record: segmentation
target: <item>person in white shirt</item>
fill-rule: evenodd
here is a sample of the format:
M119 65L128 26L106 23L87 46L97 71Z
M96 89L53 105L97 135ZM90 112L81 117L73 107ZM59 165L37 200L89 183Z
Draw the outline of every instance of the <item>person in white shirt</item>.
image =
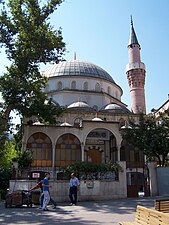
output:
M78 191L80 187L80 183L78 179L73 172L71 175L71 177L69 185L70 186L69 189L69 197L71 202L70 205L76 205L77 203L77 191Z

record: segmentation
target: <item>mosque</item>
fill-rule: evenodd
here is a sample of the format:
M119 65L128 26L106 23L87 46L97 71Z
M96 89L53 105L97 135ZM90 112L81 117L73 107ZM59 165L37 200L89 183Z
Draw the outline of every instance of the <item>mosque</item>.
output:
M48 77L48 83L45 90L48 96L57 107L62 106L66 107L65 113L58 117L56 125L48 125L39 123L34 117L25 119L23 127L24 131L23 144L23 149L32 149L34 158L30 171L42 172L40 171L58 172L59 168L77 162L84 161L97 163L101 163L122 161L126 161L127 191L128 197L135 197L135 193L138 191L138 187L146 185L144 179L146 171L143 154L133 147L126 144L121 135L122 129L129 126L128 123L129 118L133 118L137 122L140 113L146 113L145 92L145 77L146 71L144 63L141 61L140 52L141 48L135 32L132 19L131 24L130 36L128 46L128 51L129 61L126 67L126 73L130 89L131 103L131 110L128 109L126 104L120 100L123 94L122 88L117 84L112 76L99 66L86 61L77 60L75 55L73 60L60 62L51 66L43 72L44 76ZM28 123L31 119L32 124Z

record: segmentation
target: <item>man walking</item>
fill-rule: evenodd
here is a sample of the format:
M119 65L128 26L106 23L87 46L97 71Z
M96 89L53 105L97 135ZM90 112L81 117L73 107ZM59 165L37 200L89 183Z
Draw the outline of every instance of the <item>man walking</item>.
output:
M69 190L69 197L71 202L70 205L76 205L77 203L77 191L79 190L80 184L78 178L76 177L74 173L72 173L71 176L70 182L69 187L70 185Z
M50 187L49 183L49 179L50 175L49 173L45 173L45 177L42 182L43 192L44 196L43 205L42 209L45 211L48 211L47 206L50 200L49 187Z
M30 189L30 191L35 190L39 188L41 189L40 199L39 203L40 201L40 205L39 209L42 209L43 207L44 194L43 193L43 185L42 187L43 180L42 180L39 178L37 178L36 181L37 183L35 187L34 185L34 187ZM57 204L56 203L54 199L50 196L50 201L53 205L53 209L56 209Z

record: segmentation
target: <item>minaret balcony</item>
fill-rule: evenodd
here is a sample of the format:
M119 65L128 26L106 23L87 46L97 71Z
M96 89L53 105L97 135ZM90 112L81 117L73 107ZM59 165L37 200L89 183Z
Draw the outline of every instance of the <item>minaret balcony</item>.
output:
M137 63L130 63L126 65L126 72L127 72L134 69L141 69L146 70L145 64L141 62L140 63L136 62Z

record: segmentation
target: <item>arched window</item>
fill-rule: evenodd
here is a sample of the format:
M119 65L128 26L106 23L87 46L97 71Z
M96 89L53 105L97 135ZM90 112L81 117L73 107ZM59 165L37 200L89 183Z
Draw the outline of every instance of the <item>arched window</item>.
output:
M125 120L122 118L120 118L119 121L119 128L123 127L124 125L125 127Z
M101 90L100 85L99 83L96 83L95 87L95 91L100 91Z
M60 90L62 89L62 82L60 80L57 84L57 89Z
M84 90L88 90L88 82L84 82L83 87Z
M82 118L76 118L74 121L74 126L79 127L83 126L82 125Z
M81 161L81 147L80 142L77 137L72 134L68 133L61 136L58 140L56 146L55 164L55 166L65 166L70 165L76 162Z
M52 143L48 136L46 134L40 132L33 134L28 140L27 145L27 149L30 149L33 153L33 161L32 166L44 167L48 167L52 166Z
M93 108L94 109L97 111L98 111L98 106L96 105L94 105Z
M76 89L76 81L72 81L71 84L71 89Z
M110 96L111 93L111 89L109 85L107 91Z

